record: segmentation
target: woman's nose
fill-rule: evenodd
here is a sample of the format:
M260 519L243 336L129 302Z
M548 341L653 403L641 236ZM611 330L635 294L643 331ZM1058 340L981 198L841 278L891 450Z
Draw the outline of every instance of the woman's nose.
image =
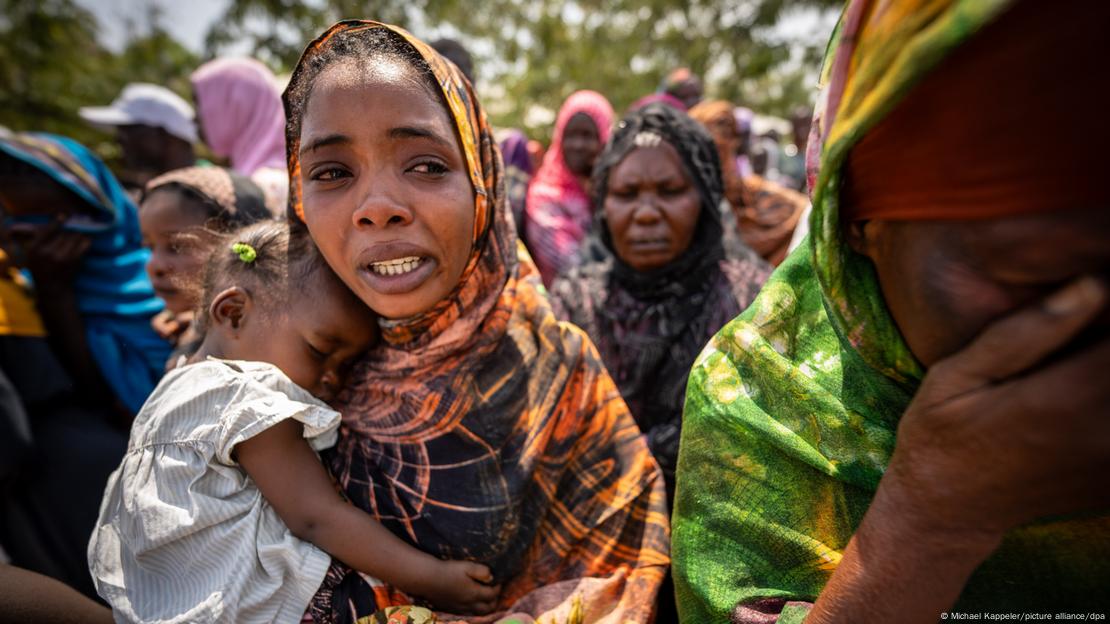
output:
M411 223L413 219L413 211L407 204L395 199L396 195L387 188L371 188L365 194L352 215L353 224L357 227L384 227L393 225L402 226Z
M634 222L638 224L649 224L657 222L661 217L661 212L657 202L658 197L653 193L642 193L639 198L633 216Z

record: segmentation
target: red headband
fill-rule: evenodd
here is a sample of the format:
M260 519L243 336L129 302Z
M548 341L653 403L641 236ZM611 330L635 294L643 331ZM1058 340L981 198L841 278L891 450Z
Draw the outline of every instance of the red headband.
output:
M1058 2L1020 2L934 69L881 121L862 138L848 156L842 206L842 220L971 220L1080 208L1105 209L1110 205L1102 148L1110 144L1110 129L1105 108L1110 99L1110 82L1106 79L1105 60L1110 53L1110 3L1103 0L1062 0Z

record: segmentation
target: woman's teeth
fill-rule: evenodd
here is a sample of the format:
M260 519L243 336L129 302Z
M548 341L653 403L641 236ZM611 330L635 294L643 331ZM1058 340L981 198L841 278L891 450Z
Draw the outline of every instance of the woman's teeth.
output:
M380 262L371 263L370 268L376 273L380 275L401 275L413 271L424 261L421 257L411 256Z

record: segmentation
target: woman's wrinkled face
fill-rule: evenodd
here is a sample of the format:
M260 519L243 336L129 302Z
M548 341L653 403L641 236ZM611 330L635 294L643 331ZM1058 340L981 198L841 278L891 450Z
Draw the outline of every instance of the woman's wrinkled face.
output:
M199 299L205 263L218 239L216 235L205 227L208 218L205 208L198 202L172 186L154 190L144 199L139 214L143 245L151 251L147 265L147 272L156 295L164 301L168 310L176 314L193 310Z
M927 367L965 347L988 323L1048 295L1069 282L1084 275L1110 276L1110 213L1096 210L1073 210L1044 215L1022 216L970 222L934 221L871 221L849 228L849 242L855 249L874 260L884 297L894 319L913 354ZM1100 330L1110 327L1110 315L1104 315Z
M603 147L601 142L598 128L591 117L583 112L573 114L564 129L562 144L564 161L572 173L581 176L589 176Z
M309 232L333 270L365 304L385 318L398 319L423 313L448 296L459 282L471 252L475 214L474 192L454 125L438 94L432 93L413 69L395 59L376 59L368 63L343 62L322 70L310 94L302 122L299 153L304 215Z
M653 146L636 148L611 170L604 204L605 216L616 253L627 264L638 271L645 272L660 268L679 258L692 242L701 210L701 198L684 167L676 150L665 141Z

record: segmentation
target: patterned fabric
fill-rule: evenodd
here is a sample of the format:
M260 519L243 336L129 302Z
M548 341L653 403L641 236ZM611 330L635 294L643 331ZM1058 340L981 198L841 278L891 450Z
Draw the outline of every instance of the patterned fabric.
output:
M245 225L272 217L261 188L250 180L221 167L189 167L171 171L155 178L146 185L145 193L149 194L160 187L174 185L189 189L198 194L218 212L219 218L231 226Z
M295 622L301 617L329 568L330 556L312 544L295 537L234 458L235 446L290 418L302 423L304 438L316 451L334 444L341 416L288 378L279 368L267 363L210 359L169 371L134 421L126 455L108 480L100 513L88 547L89 568L99 595L107 601L120 621L172 623L203 622Z
M578 113L584 113L592 119L597 127L599 139L602 144L608 142L614 115L611 105L601 94L593 91L577 91L565 101L558 114L552 142L529 188L526 206L526 225L523 236L539 270L544 284L549 286L557 275L572 264L592 222L594 209L586 190L566 165L562 145L564 132L569 120Z
M920 76L1004 10L1007 2L923 0L891 3L852 2L847 8L831 44L811 147L821 154L808 245L794 251L772 276L751 308L721 330L699 357L691 373L678 471L673 572L683 621L791 624L801 622L839 563L843 551L869 505L893 451L898 421L924 375L889 316L871 262L851 251L842 238L838 203L844 157L858 139L897 102ZM1110 517L1087 517L1034 523L1008 533L1002 545L972 576L954 610L966 612L1073 611L1106 603Z
M504 173L507 197L511 207L514 221L519 232L523 226L528 189L532 178L533 167L531 158L527 149L528 138L521 130L511 129L501 141L500 146L504 164Z
M161 376L170 347L150 326L150 319L163 308L162 301L155 296L145 270L149 252L142 247L136 208L105 164L88 149L68 138L45 134L0 132L0 150L39 169L87 203L92 215L68 219L65 228L89 234L92 244L81 260L73 286L90 351L108 385L126 408L136 414Z
M644 132L655 134L674 147L701 199L701 216L690 247L669 266L643 274L625 264L616 254L603 212L599 211L586 260L557 279L550 290L555 314L585 329L599 349L607 369L613 375L640 428L646 433L650 448L667 477L668 491L672 491L687 376L695 358L714 333L751 303L771 268L748 249L739 245L739 255L726 256L719 210L722 194L721 176L714 144L706 132L687 115L670 106L656 102L625 116L595 168L594 191L598 207L604 205L611 170L636 148L636 136Z
M444 558L474 560L490 566L496 583L504 583L497 610L562 621L580 603L588 621L648 622L668 560L668 526L663 481L648 448L588 337L575 327L555 321L535 270L519 245L504 194L500 157L484 114L465 79L430 48L401 29L369 21L345 21L334 26L308 47L295 72L301 71L338 35L350 36L367 29L387 28L404 37L431 67L458 130L475 193L475 227L472 254L456 290L429 311L410 319L382 322L383 343L358 363L339 402L344 419L338 444L329 459L331 469L351 501L418 548ZM290 148L291 207L302 216L296 139ZM332 615L338 619L367 613L351 603L336 604L333 598Z
M722 163L727 163L723 171L725 194L738 222L740 235L744 242L770 263L777 266L785 259L793 233L808 203L804 195L756 175L742 176L739 162L734 156L738 146L733 142L719 141L717 146ZM722 122L739 124L736 110L728 101L717 100L701 102L690 111L690 115L708 128Z

